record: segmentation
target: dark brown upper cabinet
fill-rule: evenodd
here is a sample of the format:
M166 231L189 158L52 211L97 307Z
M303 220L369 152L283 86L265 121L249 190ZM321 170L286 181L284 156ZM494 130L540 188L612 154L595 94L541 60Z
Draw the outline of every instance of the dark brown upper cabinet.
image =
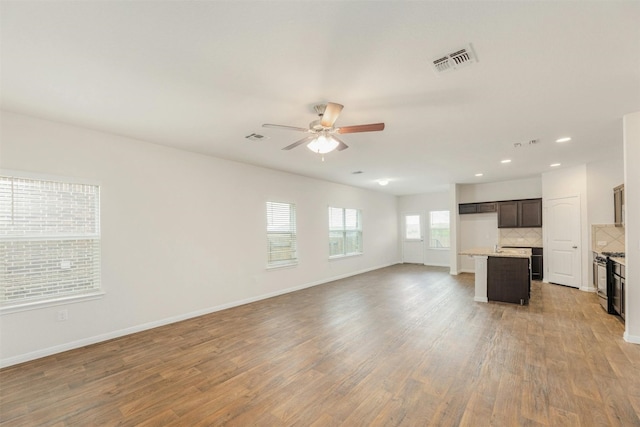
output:
M518 217L518 201L509 201L507 202L499 202L497 211L498 213L498 228L515 228L519 227Z
M469 203L459 204L459 214L468 214L483 213L487 213L496 212L497 206L497 202L485 202L481 203Z
M468 214L477 213L477 204L475 203L466 203L464 204L459 204L459 214Z
M526 228L542 227L542 199L529 199L525 200L519 200L498 202L498 228Z

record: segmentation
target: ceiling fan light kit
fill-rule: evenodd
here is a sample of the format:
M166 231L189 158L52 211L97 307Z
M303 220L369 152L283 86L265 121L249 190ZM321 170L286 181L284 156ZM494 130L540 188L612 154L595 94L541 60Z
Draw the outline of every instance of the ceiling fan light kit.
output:
M383 130L385 126L384 123L380 123L349 126L336 128L334 125L344 107L340 104L329 102L330 103L315 105L314 109L320 118L311 122L308 128L273 124L263 124L262 126L266 128L270 128L297 131L312 134L283 148L283 150L290 150L300 145L307 143L307 147L315 153L324 154L328 153L336 149L341 152L349 146L334 134L340 134L364 132L379 131Z
M316 138L311 141L307 146L310 150L316 153L323 154L329 153L338 147L339 143L334 139L330 136L325 135L321 134Z

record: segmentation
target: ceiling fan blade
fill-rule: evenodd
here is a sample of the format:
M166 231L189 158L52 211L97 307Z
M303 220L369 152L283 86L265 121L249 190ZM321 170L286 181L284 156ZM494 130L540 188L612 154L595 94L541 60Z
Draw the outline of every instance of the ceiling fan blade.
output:
M386 124L382 123L376 123L374 124L356 125L343 127L336 129L337 133L342 134L362 132L380 131L384 130Z
M327 128L331 128L337 119L339 115L343 108L343 105L335 103L329 102L326 107L324 112L320 123L323 127Z
M301 139L281 149L284 150L290 150L306 142L309 142L317 137L317 135L312 135Z
M341 151L345 149L349 148L347 144L343 141L335 136L336 135L331 135L331 138L335 139L339 144L336 150Z
M309 132L309 128L305 128L290 126L285 125L269 124L263 124L262 127L269 128L277 129L290 130L304 132Z

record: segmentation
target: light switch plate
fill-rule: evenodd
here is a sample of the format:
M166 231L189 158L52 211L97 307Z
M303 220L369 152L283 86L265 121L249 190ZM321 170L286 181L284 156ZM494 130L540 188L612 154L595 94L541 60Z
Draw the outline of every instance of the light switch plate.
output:
M597 244L598 246L603 247L601 246L605 246L607 245L607 241L598 241Z

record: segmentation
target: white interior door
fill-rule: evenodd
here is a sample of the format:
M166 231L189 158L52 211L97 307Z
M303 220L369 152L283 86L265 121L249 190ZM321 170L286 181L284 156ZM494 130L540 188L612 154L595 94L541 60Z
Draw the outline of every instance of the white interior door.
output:
M553 283L580 288L581 282L581 268L580 227L581 217L579 196L547 200L546 207L545 230L547 234L547 249L545 257L545 264L549 266L547 281Z
M424 264L425 256L424 227L424 217L420 214L415 213L413 214L405 214L403 218L403 263L413 263Z

